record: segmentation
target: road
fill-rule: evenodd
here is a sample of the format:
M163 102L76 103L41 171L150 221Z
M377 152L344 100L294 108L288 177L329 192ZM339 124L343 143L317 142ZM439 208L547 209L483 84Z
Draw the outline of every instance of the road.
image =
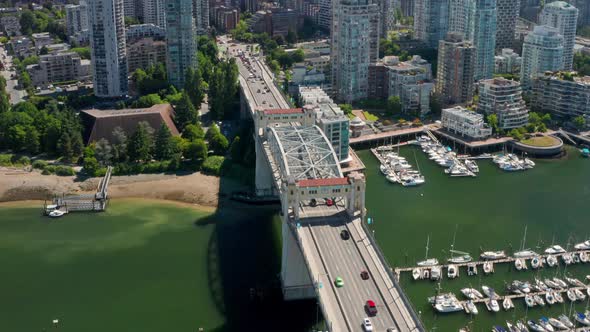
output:
M8 55L5 46L0 46L0 57L6 57L2 60L6 69L2 71L1 70L0 74L5 78L7 83L6 90L10 97L10 101L12 105L22 101L25 96L26 96L26 92L22 90L19 90L15 87L18 85L18 81L15 79L11 79L11 76L16 74L15 71L11 71L10 69L12 66L12 57Z

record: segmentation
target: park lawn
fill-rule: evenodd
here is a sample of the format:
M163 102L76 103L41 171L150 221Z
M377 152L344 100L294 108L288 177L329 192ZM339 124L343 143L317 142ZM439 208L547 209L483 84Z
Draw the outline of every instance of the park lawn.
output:
M522 140L521 143L532 146L541 147L548 147L553 146L559 143L560 142L556 139L550 136L538 136L536 137L532 137L528 139Z
M61 331L85 331L89 332L116 331L196 331L202 326L207 332L224 325L224 318L211 298L207 273L207 261L208 247L215 225L210 223L194 224L211 214L187 206L146 200L119 199L111 202L105 213L73 213L57 220L40 216L41 206L28 204L0 206L0 262L3 271L0 286L3 331L35 331L50 330L52 319L59 319Z

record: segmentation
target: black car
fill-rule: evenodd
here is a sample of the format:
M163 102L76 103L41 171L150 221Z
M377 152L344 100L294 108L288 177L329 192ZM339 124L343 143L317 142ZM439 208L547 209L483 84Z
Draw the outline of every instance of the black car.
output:
M369 278L369 273L366 271L362 271L361 274L360 273L362 279L364 280L368 280Z
M350 232L349 234L348 230L342 230L340 234L342 239L344 240L348 240L350 237Z

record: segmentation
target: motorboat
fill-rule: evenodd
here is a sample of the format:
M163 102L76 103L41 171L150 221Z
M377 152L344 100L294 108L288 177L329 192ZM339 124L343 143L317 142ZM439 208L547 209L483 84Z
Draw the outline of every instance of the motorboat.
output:
M559 292L554 292L553 295L555 299L555 301L559 303L563 303L564 301L563 297L562 296Z
M556 257L552 255L550 255L546 257L546 261L549 266L552 267L556 266L558 263L558 261Z
M576 289L574 290L576 297L576 299L580 301L582 301L586 299L586 295L584 295L582 291L580 289Z
M565 315L563 314L558 317L559 321L565 325L566 327L566 329L571 329L575 328L575 324Z
M425 268L423 269L422 270L422 279L429 279L430 277L430 269L426 268Z
M577 297L573 289L568 289L566 293L566 294L568 298L571 302L575 302L577 299Z
M531 266L533 269L537 269L541 267L542 267L542 261L540 257L533 257L531 260Z
M590 259L590 257L589 257L587 252L581 252L579 253L580 261L583 263L587 263Z
M585 241L574 245L574 248L577 250L590 250L590 240L587 240Z
M526 262L526 260L518 258L517 260L516 258L514 265L515 263L515 268L519 271L526 269L527 269Z
M544 282L540 280L535 278L535 286L536 290L542 292L547 291L550 289Z
M527 282L523 282L518 280L514 280L507 288L512 292L516 294L525 294L530 293L530 284Z
M544 284L553 289L561 289L561 286L557 283L554 281L550 279L545 279L544 282Z
M541 317L538 321L539 323L545 330L550 332L554 332L555 330L551 324L550 323L548 318L546 317Z
M571 286L578 287L585 287L586 285L578 279L574 278L565 277L565 279Z
M567 288L568 286L566 282L561 279L560 279L556 277L555 278L554 276L553 281L559 285L559 287L563 288Z
M555 318L552 317L548 319L548 320L551 325L559 330L567 330L568 328L566 325L559 320Z
M501 326L497 325L493 327L492 332L508 332Z
M571 256L572 254L572 259L573 263L577 264L581 262L580 257L578 253L572 253Z
M476 305L471 301L467 301L466 306L469 312L467 313L470 313L474 315L476 315L478 314L478 310Z
M423 261L418 262L417 265L422 267L431 266L435 266L439 264L438 260L435 258L431 258Z
M56 218L64 216L67 212L59 210L54 210L48 213L48 215L49 217Z
M564 248L559 245L552 245L544 251L547 254L558 254L565 253L566 251Z
M477 265L475 264L468 264L467 267L467 272L468 276L470 276L477 275L478 271L477 270Z
M528 328L527 327L523 322L519 320L519 321L516 322L516 326L520 331L521 332L529 332Z
M507 297L503 299L502 305L504 310L507 311L515 307L511 299Z
M532 296L534 297L533 298L536 304L541 306L545 306L545 302L541 296L536 294Z
M536 252L529 249L525 249L527 250L522 250L514 253L513 256L516 258L531 258L537 256L539 256Z
M440 295L434 298L434 307L437 312L443 313L447 313L460 311L464 310L459 302L454 295L449 293L449 294Z
M582 325L586 326L590 326L590 320L585 314L578 312L574 315L574 319L579 323Z
M386 174L386 178L389 182L394 183L398 183L399 181L397 177L397 176L394 175L393 172L392 172L387 175Z
M494 299L492 299L487 303L489 307L492 312L498 312L500 311L500 307L498 301Z
M484 297L477 289L471 288L463 288L462 290L461 288L461 293L468 298L472 300L482 299Z
M506 255L504 251L484 251L480 256L481 259L486 260L497 260L501 259L506 258Z
M472 172L474 173L478 173L479 172L479 168L476 162L472 160L467 159L466 161L465 159L465 164L468 169Z
M390 171L389 167L386 166L388 165L382 164L380 166L380 171L381 171L383 175L388 175L389 171Z
M569 253L565 253L562 255L562 259L565 265L569 265L573 263L573 259L571 254Z
M414 176L408 179L405 179L401 181L402 186L406 187L411 186L416 186L425 183L425 178L422 176Z
M439 266L434 266L431 268L431 272L430 279L433 280L439 280L442 278L441 267Z
M547 304L552 305L555 303L555 298L552 292L546 292L545 295L545 299L547 303Z
M528 320L530 321L527 321L527 325L534 331L539 332L547 332L547 330L542 326L538 324L532 320Z
M421 272L419 268L414 268L412 271L412 276L414 280L416 280L420 279L421 275Z
M495 298L496 296L494 289L485 285L483 285L482 288L483 294L484 294L489 298Z
M449 279L453 279L457 277L458 275L458 267L455 265L449 265L447 271L447 275Z
M485 262L483 265L483 270L485 274L489 274L494 272L494 264L491 262Z
M526 295L524 299L525 299L525 302L528 307L533 307L537 304L531 295Z

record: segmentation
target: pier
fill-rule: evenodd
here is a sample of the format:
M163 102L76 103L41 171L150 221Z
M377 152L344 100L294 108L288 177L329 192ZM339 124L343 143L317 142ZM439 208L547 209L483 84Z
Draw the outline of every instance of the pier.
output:
M557 289L553 289L546 291L534 292L532 291L526 294L517 294L503 295L499 295L495 293L494 299L498 301L502 301L505 299L523 299L527 296L544 295L548 293L561 293L559 294L565 293L569 290L577 290L584 291L587 289L587 286L573 286L567 288ZM492 299L485 297L481 299L469 300L462 300L457 303L464 305L470 301L475 304L480 303L484 303ZM568 299L567 296L563 296L564 300ZM537 303L534 307L541 307ZM585 296L589 296L585 291L584 293ZM551 306L551 304L546 303L545 305ZM562 303L553 303L557 305Z

